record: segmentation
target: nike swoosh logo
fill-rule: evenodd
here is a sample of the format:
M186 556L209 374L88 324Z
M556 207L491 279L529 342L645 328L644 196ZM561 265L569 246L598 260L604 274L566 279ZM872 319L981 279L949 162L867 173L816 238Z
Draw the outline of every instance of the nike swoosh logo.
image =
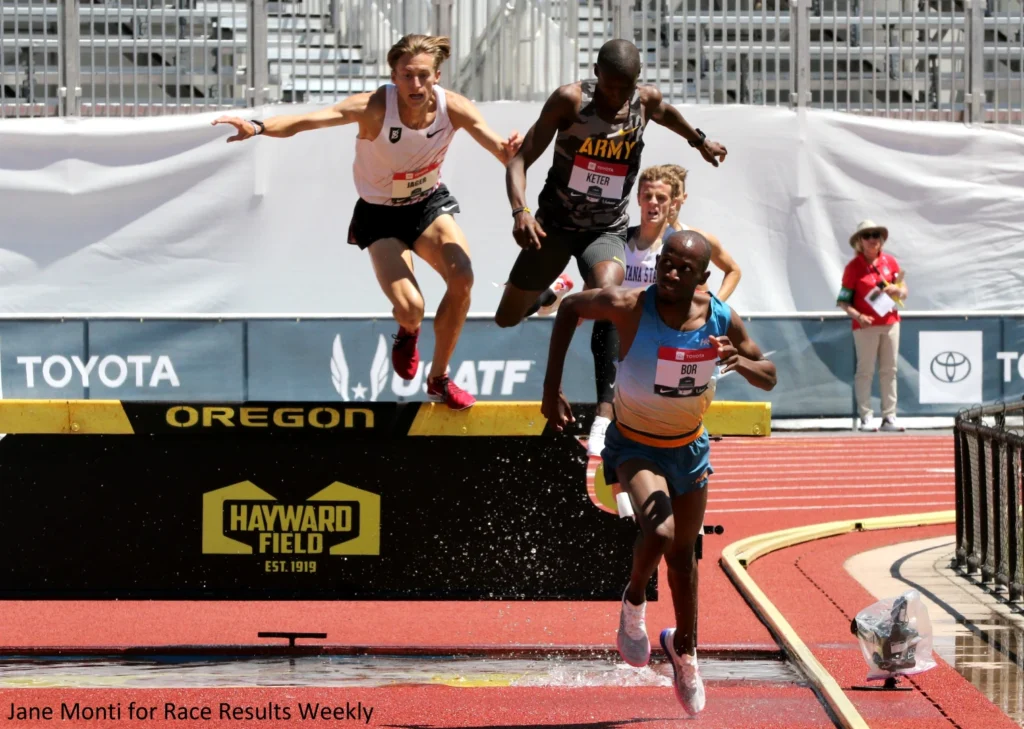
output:
M442 128L431 133L431 132L426 133L426 137L428 138L432 138L433 136L448 128Z
M628 129L621 130L617 132L614 132L608 135L608 138L613 138L619 136L624 136L640 128L640 126L635 126L635 127Z
M731 370L720 374L718 378L720 380L732 374L736 370ZM778 350L773 350L762 354L765 359L766 359L776 352Z
M447 212L457 207L457 204L450 204L450 205L442 207L439 209L443 212Z

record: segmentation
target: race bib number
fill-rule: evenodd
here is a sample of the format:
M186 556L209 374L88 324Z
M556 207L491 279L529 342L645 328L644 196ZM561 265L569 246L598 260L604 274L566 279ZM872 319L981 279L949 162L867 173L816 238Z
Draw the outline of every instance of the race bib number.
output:
M441 165L439 162L430 166L411 172L394 174L392 188L392 199L396 201L410 202L414 199L432 191L438 183Z
M658 395L677 398L698 396L707 390L717 365L718 355L716 348L693 350L659 346L657 366L655 375L654 392Z
M605 162L596 160L577 154L574 160L574 164L569 183L570 189L594 198L610 199L618 201L622 199L625 182L628 171L628 165Z

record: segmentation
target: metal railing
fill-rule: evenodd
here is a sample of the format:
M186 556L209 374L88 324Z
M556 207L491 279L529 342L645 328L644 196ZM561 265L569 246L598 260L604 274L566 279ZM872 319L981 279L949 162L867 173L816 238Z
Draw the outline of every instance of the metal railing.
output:
M0 116L167 114L280 102L327 103L387 82L386 50L407 32L435 32L452 37L453 55L442 82L478 100L532 100L545 98L557 85L590 75L599 47L612 37L633 38L642 52L642 81L658 84L672 103L789 105L904 118L1020 124L1024 119L1024 8L1021 0L161 0L0 0Z
M955 425L956 542L956 567L968 574L980 572L982 582L991 582L1012 601L1021 599L1024 594L1024 522L1022 518L1022 456L1024 452L1024 428L1014 422L1024 415L1024 401L972 409L958 414Z

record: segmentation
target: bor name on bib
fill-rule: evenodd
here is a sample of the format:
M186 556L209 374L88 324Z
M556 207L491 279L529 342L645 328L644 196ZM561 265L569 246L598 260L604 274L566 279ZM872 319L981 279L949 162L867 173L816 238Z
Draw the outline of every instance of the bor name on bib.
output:
M595 160L577 153L574 160L574 164L570 179L569 186L574 191L593 197L608 199L621 200L625 182L629 169L628 165Z
M658 350L658 360L655 376L654 393L666 397L696 397L706 391L717 366L718 358L717 348L696 349L683 349L661 346Z
M430 192L437 186L440 175L441 163L435 164L415 171L395 174L393 178L392 189L392 197L394 201L412 202Z

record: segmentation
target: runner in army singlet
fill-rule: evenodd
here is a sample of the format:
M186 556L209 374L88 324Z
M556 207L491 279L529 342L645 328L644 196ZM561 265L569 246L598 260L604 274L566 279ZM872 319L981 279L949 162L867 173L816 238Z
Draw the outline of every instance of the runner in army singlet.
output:
M641 63L636 45L617 38L602 45L594 69L595 78L562 86L548 98L537 121L525 135L521 148L507 167L506 182L513 219L513 236L521 250L509 276L494 320L500 327L514 326L539 307L548 305L549 288L574 256L586 289L620 285L624 277L624 253L628 200L641 163L643 137L648 121L660 124L687 140L708 162L717 167L727 154L725 147L706 138L703 132L690 126L675 107L664 101L657 87L637 85ZM536 218L526 202L526 171L554 140L554 159L538 201ZM614 326L599 320L594 326L591 343L595 356L614 361L619 350ZM610 397L599 401L597 415L611 418Z

